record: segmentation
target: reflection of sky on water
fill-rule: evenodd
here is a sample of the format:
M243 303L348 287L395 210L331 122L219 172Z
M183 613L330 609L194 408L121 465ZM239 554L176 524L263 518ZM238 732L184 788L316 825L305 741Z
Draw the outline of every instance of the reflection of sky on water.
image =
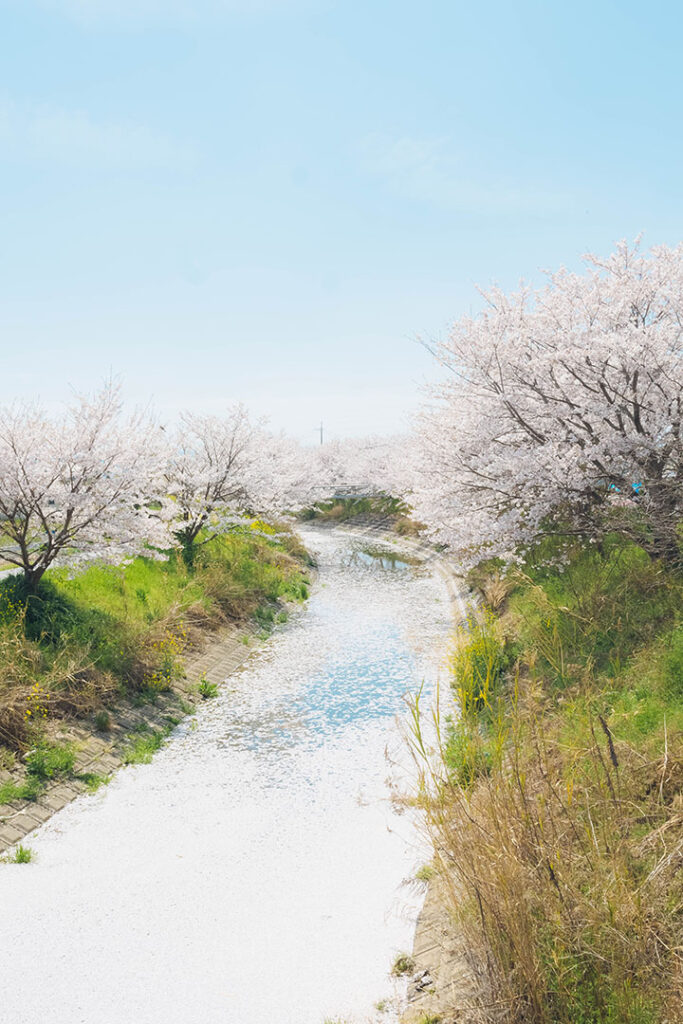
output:
M325 1019L396 1024L393 1014L375 1014L373 1004L393 993L388 971L396 952L410 946L419 896L401 884L426 858L410 812L397 816L388 797L387 775L403 772L408 759L396 722L405 691L435 679L449 625L449 611L443 585L424 570L386 565L376 558L355 558L359 545L340 532L302 531L319 558L319 576L309 603L229 680L216 700L203 702L194 721L183 723L150 765L123 770L98 796L73 803L30 838L38 859L33 865L0 867L0 904L13 929L0 940L0 1018L27 1024L280 1024L321 1024ZM40 963L40 985L25 985Z

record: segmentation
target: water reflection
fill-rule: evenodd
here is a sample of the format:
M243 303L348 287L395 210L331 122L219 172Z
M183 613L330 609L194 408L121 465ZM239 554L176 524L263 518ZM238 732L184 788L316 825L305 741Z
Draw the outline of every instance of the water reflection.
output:
M405 555L400 555L388 549L374 547L370 548L352 548L344 558L344 563L347 567L360 566L372 567L374 569L393 570L404 570L409 569L419 563L407 559Z

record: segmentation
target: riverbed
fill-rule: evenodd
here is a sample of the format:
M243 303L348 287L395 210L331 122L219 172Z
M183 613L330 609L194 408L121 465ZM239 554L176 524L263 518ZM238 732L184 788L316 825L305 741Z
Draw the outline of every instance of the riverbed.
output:
M452 619L446 585L430 564L415 566L395 555L398 548L339 530L305 529L303 540L318 560L318 575L307 607L294 615L196 715L179 726L151 764L127 768L95 796L79 798L28 838L36 860L29 865L0 865L0 1023L5 1024L318 1024L339 1018L351 1024L397 1019L388 1004L402 992L388 974L396 953L410 949L422 893L410 880L428 855L412 817L391 799L392 784L401 786L411 769L400 724L405 717L404 695L423 685L431 694L441 671Z

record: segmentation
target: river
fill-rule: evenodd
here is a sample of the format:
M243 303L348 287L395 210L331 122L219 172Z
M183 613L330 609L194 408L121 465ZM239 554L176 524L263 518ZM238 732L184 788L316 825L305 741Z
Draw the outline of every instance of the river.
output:
M418 886L406 884L427 856L410 812L402 813L391 802L388 781L409 769L398 719L404 712L403 695L424 683L429 693L440 671L452 617L445 583L429 565L415 567L365 548L367 542L346 531L303 528L304 541L318 558L319 572L309 601L222 689L218 698L203 702L196 717L181 724L151 764L127 768L98 794L76 800L27 839L37 858L29 865L0 865L0 1024L322 1024L327 1019L353 1023L396 1020L393 1010L378 1011L375 1005L401 994L388 972L397 952L410 949L421 896Z

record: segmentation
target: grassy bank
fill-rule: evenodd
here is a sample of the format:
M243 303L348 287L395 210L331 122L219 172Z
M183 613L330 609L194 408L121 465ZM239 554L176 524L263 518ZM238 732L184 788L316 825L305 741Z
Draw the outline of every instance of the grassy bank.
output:
M313 520L323 523L332 524L350 522L356 523L363 522L373 523L380 522L402 536L416 536L425 528L411 518L409 507L401 500L388 495L380 495L372 497L357 497L335 498L325 502L320 502L302 511L299 516L304 522Z
M108 705L123 699L139 702L154 700L156 694L170 690L183 671L183 654L197 646L205 635L227 623L256 622L264 631L285 617L282 602L303 600L308 592L306 554L293 534L287 532L263 536L249 528L215 539L203 547L192 571L175 552L165 562L142 557L123 567L94 566L72 578L58 568L46 574L36 595L28 597L19 575L0 580L0 767L10 767L16 758L49 745L46 738L61 721L99 715L103 725Z
M468 627L456 639L452 655L452 685L458 712L441 726L441 754L426 768L422 752L420 715L415 720L415 747L424 769L421 795L452 926L464 938L472 971L479 979L480 1003L457 1016L458 1020L547 1024L660 1024L683 1021L683 627L681 616L683 580L635 546L612 537L598 549L574 546L561 567L548 567L549 550L540 547L522 571L480 565L470 580L483 601Z

